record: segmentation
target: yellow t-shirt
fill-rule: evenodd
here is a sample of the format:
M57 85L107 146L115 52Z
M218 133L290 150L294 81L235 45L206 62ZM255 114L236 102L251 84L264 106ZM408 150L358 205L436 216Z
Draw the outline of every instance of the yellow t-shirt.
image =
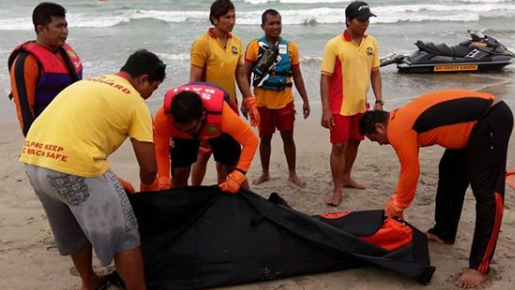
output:
M195 40L192 46L190 59L191 65L197 66L203 68L203 81L215 84L219 86L228 92L232 101L237 102L236 96L235 75L237 66L243 64L243 50L241 40L233 34L229 34L226 46L225 48L216 36L212 28Z
M342 35L339 35L330 40L326 45L323 58L322 69L322 74L331 76L329 84L329 105L332 113L346 116L350 116L366 111L366 98L370 84L371 72L374 69L379 69L380 64L378 47L376 39L369 35L363 37L360 45L351 40L346 30Z
M293 101L294 99L292 91L292 87L286 87L283 91L273 90L268 90L260 88L255 88L254 93L256 97L257 106L266 107L270 109L280 109L285 107L289 103ZM259 47L258 38L250 42L247 47L245 55L245 62L255 63L257 61L259 53ZM299 51L297 45L289 40L288 45L288 53L290 60L291 66L298 66L300 62L299 57ZM291 76L287 78L286 83L292 83Z
M106 158L118 148L128 136L142 142L153 142L152 123L152 117L150 111L142 97L126 79L116 75L107 75L83 80L72 84L60 93L35 121L32 125L25 140L20 159L21 162L65 173L86 177L96 177L105 173L111 167Z

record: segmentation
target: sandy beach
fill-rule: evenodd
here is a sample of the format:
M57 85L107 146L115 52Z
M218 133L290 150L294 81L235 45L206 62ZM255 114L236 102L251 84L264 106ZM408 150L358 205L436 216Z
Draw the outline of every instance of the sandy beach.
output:
M23 139L17 123L2 121L0 135L0 261L0 289L80 289L80 280L70 258L59 255L40 202L35 195L18 159ZM354 168L354 178L367 186L366 190L345 189L343 202L336 208L329 207L324 203L330 195L332 188L329 165L330 148L328 131L319 126L319 117L315 113L308 121L297 120L295 133L297 145L298 174L309 183L306 187L300 188L287 181L287 169L279 134L274 136L271 169L271 181L258 186L253 186L252 190L266 197L273 192L278 192L296 209L310 214L332 212L381 208L395 188L399 170L398 159L390 146L381 146L367 141L363 142ZM429 244L432 263L437 269L431 283L426 288L413 280L389 271L377 268L366 268L297 277L275 281L230 287L225 289L447 289L454 289L453 281L467 266L474 224L475 202L470 189L467 194L456 243L452 245ZM514 189L507 187L503 222L495 256L491 268L491 278L480 289L508 289L514 286L513 269L515 265L515 206ZM415 201L405 213L405 219L425 232L432 224L437 177L437 165L443 149L438 147L421 149L421 172ZM110 159L114 172L135 184L139 184L137 162L127 141ZM257 154L248 176L250 180L257 178L261 172L259 157ZM515 167L515 143L512 136L509 153L508 168ZM214 167L211 163L204 184L215 183ZM113 268L103 268L95 261L96 269L100 272L109 271ZM496 88L497 92L510 91L514 88Z

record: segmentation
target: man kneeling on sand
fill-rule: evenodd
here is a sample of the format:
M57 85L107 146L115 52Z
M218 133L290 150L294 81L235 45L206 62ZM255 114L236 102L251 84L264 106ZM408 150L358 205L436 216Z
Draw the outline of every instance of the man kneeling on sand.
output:
M468 269L456 281L456 285L465 288L476 287L486 280L500 230L504 206L505 174L508 144L513 126L513 116L509 107L502 101L498 102L492 94L456 89L433 92L423 95L405 106L391 112L379 111L366 112L360 122L360 132L369 139L380 144L390 144L395 150L402 165L397 188L385 206L385 213L391 217L402 217L404 211L413 201L420 170L418 155L420 147L439 145L446 148L439 165L439 177L436 195L435 224L427 233L428 239L441 243L454 244L466 190L470 183L476 202L476 222Z

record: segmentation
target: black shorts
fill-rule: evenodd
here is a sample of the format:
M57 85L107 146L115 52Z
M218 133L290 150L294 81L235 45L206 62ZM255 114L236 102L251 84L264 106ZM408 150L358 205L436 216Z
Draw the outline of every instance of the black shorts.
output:
M200 144L200 139L191 139L173 138L173 144L170 150L172 169L177 168L188 167L197 161L197 157ZM221 136L208 140L210 145L216 162L226 165L236 165L239 160L241 149L241 145L228 134L222 134Z

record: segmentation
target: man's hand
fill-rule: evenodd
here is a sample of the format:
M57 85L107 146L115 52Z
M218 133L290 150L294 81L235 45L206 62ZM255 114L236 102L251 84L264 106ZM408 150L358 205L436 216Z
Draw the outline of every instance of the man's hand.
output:
M226 181L220 184L219 186L223 191L228 192L233 194L237 193L240 188L242 183L244 182L246 178L244 174L237 170L235 170L229 174L228 175Z
M250 122L251 126L255 127L259 126L260 122L260 118L259 113L257 109L256 102L256 98L253 96L249 96L244 99L246 108L250 117Z
M172 183L170 177L166 176L159 176L158 179L158 190L166 190L171 188L172 187Z
M303 103L303 113L304 119L307 119L309 117L310 113L310 107L308 102L306 101L304 102Z
M242 115L246 118L244 119L248 119L248 110L245 104L245 101L243 101L240 108Z
M321 123L322 127L330 129L335 125L332 113L329 111L323 111L322 116Z
M120 177L118 177L118 179L125 191L129 193L134 194L136 192L134 187L133 187L131 183L125 180Z
M384 210L386 215L393 218L398 218L403 219L403 210L397 203L396 196L395 194L391 196L389 200L385 206Z
M148 185L142 182L140 184L140 191L143 192L153 191L166 190L171 188L172 186L170 178L167 176L160 176L156 177L152 184Z
M383 105L380 103L375 103L373 111L374 110L379 111L383 111Z

